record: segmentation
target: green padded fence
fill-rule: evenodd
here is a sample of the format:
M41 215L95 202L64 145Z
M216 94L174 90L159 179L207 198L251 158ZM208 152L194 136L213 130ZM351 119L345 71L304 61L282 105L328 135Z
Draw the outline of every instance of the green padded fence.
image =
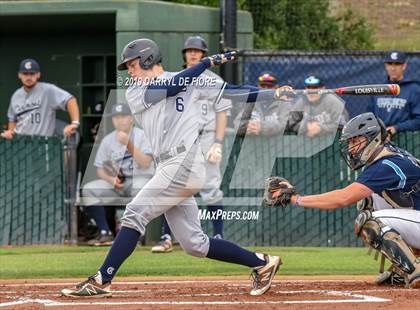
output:
M64 207L63 158L63 147L59 138L55 137L48 138L42 137L16 137L11 141L0 139L0 245L56 244L63 243L67 224L67 212Z
M243 245L256 246L360 246L362 243L354 237L353 226L356 210L355 206L329 211L305 209L298 209L291 207L283 209L264 209L259 205L263 191L259 189L229 189L229 183L243 141L233 136L226 136L225 150L233 144L232 154L224 154L224 160L228 162L228 167L225 173L222 186L227 202L234 198L246 197L241 205L225 205L225 210L244 211L260 211L258 220L226 220L224 224L225 232L225 238ZM334 143L320 152L308 158L277 158L272 174L279 175L291 180L302 194L315 194L344 187L352 182L356 177L355 173L350 171L340 157L337 136ZM259 169L265 164L272 164L264 155L272 148L281 153L281 146L276 138L254 137L246 138L254 152L255 166L242 173L249 173L244 178L252 178L255 173L255 169ZM398 134L394 139L395 144L406 149L418 157L420 156L420 135L416 132ZM201 222L205 231L212 235L212 225L210 220L206 220ZM304 145L309 148L323 142L318 137Z

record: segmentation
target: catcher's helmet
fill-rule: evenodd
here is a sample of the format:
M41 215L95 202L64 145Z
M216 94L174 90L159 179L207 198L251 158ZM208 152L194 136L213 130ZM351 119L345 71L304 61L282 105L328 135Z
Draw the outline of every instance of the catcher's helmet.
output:
M340 150L343 158L351 169L356 170L366 165L368 161L377 148L385 143L385 140L387 136L387 131L385 126L381 119L377 118L373 113L369 112L368 113L364 113L357 116L348 121L344 127L340 139ZM367 141L363 147L359 147L365 142L360 142L360 143L349 148L349 139L360 136L366 137Z
M278 80L275 74L270 71L264 71L262 72L261 72L258 78L258 81L259 85L264 85L273 86L277 84Z
M184 43L184 47L182 51L182 53L185 53L187 49L196 49L202 51L204 54L208 52L208 49L206 41L200 36L191 36L187 38Z
M116 69L121 70L127 70L126 63L134 59L139 58L139 61L141 68L146 70L152 68L156 64L161 62L161 56L160 51L158 45L154 41L147 39L139 39L132 41L125 46L121 54L121 62Z

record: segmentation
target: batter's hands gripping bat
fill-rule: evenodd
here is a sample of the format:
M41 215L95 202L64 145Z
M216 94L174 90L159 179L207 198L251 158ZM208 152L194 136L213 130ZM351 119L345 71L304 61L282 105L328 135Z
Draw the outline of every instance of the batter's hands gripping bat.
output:
M291 96L311 94L326 94L331 93L339 95L364 96L397 96L400 92L400 88L398 84L377 84L375 85L366 85L354 86L342 87L334 89L315 89L293 90L292 92L288 91L283 91L279 88L276 92L276 98L280 98L282 96Z

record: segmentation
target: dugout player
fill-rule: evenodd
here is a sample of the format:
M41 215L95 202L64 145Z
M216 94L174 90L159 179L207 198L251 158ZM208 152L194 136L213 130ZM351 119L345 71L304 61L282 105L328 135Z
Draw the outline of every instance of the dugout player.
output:
M256 104L250 103L246 104L242 112L238 113L234 121L234 126L237 131L237 135L242 136L249 135L260 136L271 136L282 133L286 130L288 130L288 116L291 109L291 103L288 97L283 97L281 103L277 101L273 102L272 100L265 102L258 101ZM278 79L276 75L270 71L264 71L259 74L258 81L258 87L261 88L272 89L279 88L283 90L289 89L289 86L284 86L280 87L278 84Z
M330 133L335 133L340 125L343 126L348 119L348 114L345 109L343 100L334 94L307 94L298 97L294 104L293 110L289 121L291 130L301 135L306 135L308 138ZM306 77L304 81L305 89L312 90L318 90L325 89L325 85L321 78L314 75Z
M356 235L362 238L366 244L380 252L391 261L392 265L390 271L395 272L404 277L407 286L411 288L420 288L420 260L414 255L413 250L420 248L420 160L403 150L391 144L385 142L387 135L385 125L370 112L357 116L352 119L344 126L340 140L341 154L348 165L353 171L365 167L355 182L344 188L316 195L299 195L289 181L277 177L269 178L264 196L264 205L269 206L284 206L289 203L301 208L335 209L345 207L360 201L358 208L360 212L357 217L354 225ZM381 274L376 283L381 283L386 280Z
M98 296L110 296L111 281L122 264L132 253L136 247L139 237L145 233L145 226L153 219L164 214L174 235L182 247L188 254L198 257L204 257L251 267L253 277L251 295L262 295L270 288L272 280L281 262L279 257L249 251L223 239L210 238L202 232L197 205L193 195L201 189L205 180L204 157L199 142L199 126L196 100L204 97L217 103L222 96L245 102L255 101L259 97L263 100L276 100L280 94L274 91L259 92L258 88L251 86L240 86L218 82L210 87L195 86L191 81L212 66L220 65L234 58L235 53L219 54L204 58L197 64L178 73L165 72L161 64L160 50L156 43L148 39L138 39L127 44L122 53L122 61L118 66L118 70L128 70L129 75L138 82L128 88L126 94L127 100L136 119L142 126L151 143L153 153L157 166L155 175L126 207L121 228L103 264L98 271L73 289L63 289L62 294L75 297Z
M8 129L0 135L7 139L12 139L15 134L24 135L53 136L56 123L56 110L67 110L72 123L64 127L64 135L69 136L77 130L80 124L79 119L79 109L75 97L66 91L52 84L39 81L41 75L39 63L32 59L24 59L20 64L18 76L22 83L22 87L15 91L11 98L11 100L7 115L9 120Z
M372 96L367 110L383 120L391 136L398 132L411 131L416 131L420 130L420 82L411 80L404 77L405 70L407 69L407 57L404 52L394 50L388 52L384 60L387 77L386 84L392 83L400 85L400 95L391 97L384 97Z
M143 130L133 127L134 119L127 104L115 104L112 108L112 122L115 129L110 133L104 137L99 146L94 163L99 179L89 182L83 188L82 195L88 202L85 209L90 218L94 219L99 231L98 235L93 239L88 241L89 245L94 246L111 245L113 239L112 232L108 225L104 206L101 203L101 198L111 199L121 197L134 197L137 193L147 182L154 175L154 168L152 164L152 150Z
M222 178L220 170L220 163L222 156L223 141L228 118L227 112L231 107L231 101L222 98L216 106L213 101L204 99L197 100L200 115L199 119L200 143L205 157L206 179L203 188L200 192L200 195L212 215L213 233L213 238L223 238L223 219L217 214L221 214L219 210L223 210L223 193L220 188ZM182 55L185 62L184 68L189 68L197 63L205 56L208 51L207 44L203 38L199 36L192 36L185 39ZM172 251L172 242L170 229L164 217L163 219L163 233L159 241L151 250L153 253L166 253ZM218 75L209 70L205 70L200 77L219 80L222 80Z

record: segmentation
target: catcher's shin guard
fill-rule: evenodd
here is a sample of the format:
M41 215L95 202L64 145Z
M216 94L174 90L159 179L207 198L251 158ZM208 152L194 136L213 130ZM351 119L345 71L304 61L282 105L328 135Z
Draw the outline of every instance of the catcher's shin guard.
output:
M355 229L356 235L360 236L367 245L370 246L384 254L393 264L397 268L407 275L408 284L407 285L411 287L416 287L420 285L420 262L413 253L412 251L397 231L385 225L378 219L372 216L371 212L367 211L363 211L357 216L355 223Z

